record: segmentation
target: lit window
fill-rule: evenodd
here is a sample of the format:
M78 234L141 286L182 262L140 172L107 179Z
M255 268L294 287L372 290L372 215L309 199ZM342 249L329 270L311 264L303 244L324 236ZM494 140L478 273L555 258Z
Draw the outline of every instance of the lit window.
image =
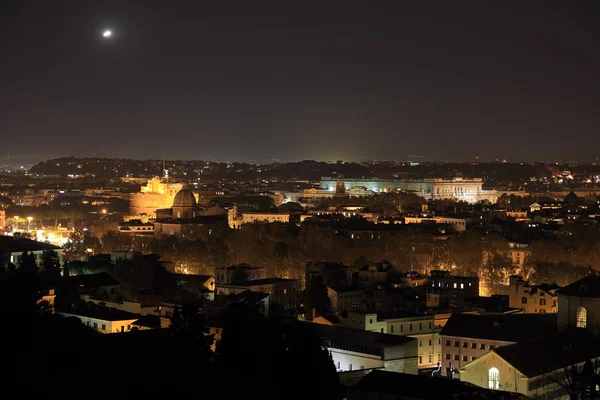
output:
M464 283L461 283L460 286L461 289L464 289Z
M576 323L576 327L579 328L586 328L587 326L587 312L585 308L581 307L580 306L577 310L576 319L577 317Z
M457 283L454 283L453 286L454 289L458 288L457 287Z
M491 368L488 373L489 379L489 389L496 390L499 388L499 370L496 368Z

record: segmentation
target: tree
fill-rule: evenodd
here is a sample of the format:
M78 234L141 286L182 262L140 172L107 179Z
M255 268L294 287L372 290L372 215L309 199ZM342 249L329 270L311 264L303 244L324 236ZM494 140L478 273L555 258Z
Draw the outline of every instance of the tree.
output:
M170 328L175 339L184 341L192 347L196 354L196 360L206 365L210 362L212 355L212 351L211 347L214 342L214 335L210 334L210 329L205 323L204 317L200 312L199 307L193 303L182 304L181 311L176 304L171 319Z
M56 251L52 250L45 250L42 255L41 264L41 277L43 281L47 284L52 285L56 285L59 281L61 276L60 269L60 260L58 255Z
M320 276L313 276L310 282L307 282L307 287L305 291L305 309L309 316L309 318L312 317L313 309L316 316L323 316L330 312L331 302L328 293L327 287Z
M58 221L67 217L67 213L61 210L57 209L52 209L47 212L46 217L54 220L54 230L58 229Z

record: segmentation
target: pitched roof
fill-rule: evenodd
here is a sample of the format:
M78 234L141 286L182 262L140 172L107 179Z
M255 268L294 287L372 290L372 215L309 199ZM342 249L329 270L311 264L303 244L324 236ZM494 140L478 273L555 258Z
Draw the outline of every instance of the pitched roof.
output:
M568 296L579 297L600 297L600 276L590 275L568 285L558 290L557 293Z
M257 292L249 290L246 290L238 294L233 295L231 299L235 302L241 302L249 304L256 304L261 301L270 296L270 294L265 293L261 292Z
M468 383L453 379L438 377L434 378L426 375L416 375L394 372L379 370L374 370L367 375L352 386L351 390L369 393L378 393L417 399L430 400L437 400L443 398L475 398L498 399L524 399L523 395L513 393L483 389Z
M70 276L68 281L74 285L81 287L90 287L109 286L113 286L120 285L120 282L118 281L109 274L105 272L94 274Z
M528 340L557 332L557 314L514 314L492 315L452 314L439 335L504 341L511 342L518 342Z
M137 320L140 316L140 315L116 309L116 308L105 307L91 302L57 302L55 305L56 312L60 313L87 317L107 321Z
M150 314L148 315L143 316L133 323L132 325L146 327L150 328L155 329L161 328L161 319L159 316Z
M575 329L556 334L497 348L493 351L519 371L530 378L561 369L568 366L583 362L590 358L600 357L600 340L588 331L583 329Z
M16 238L8 236L0 236L0 249L6 249L12 253L27 251L52 250L60 250L60 247L59 247L46 243L24 238Z

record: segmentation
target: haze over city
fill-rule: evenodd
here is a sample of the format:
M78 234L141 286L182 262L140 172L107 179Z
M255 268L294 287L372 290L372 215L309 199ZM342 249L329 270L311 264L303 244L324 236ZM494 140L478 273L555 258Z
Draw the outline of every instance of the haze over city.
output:
M4 142L2 156L25 154L37 160L72 155L112 157L228 160L233 161L406 159L410 153L428 161L461 160L595 160L600 143L599 96L598 9L597 2L528 1L480 2L425 1L421 2L378 2L376 6L356 1L338 3L269 1L225 3L184 2L176 7L165 1L77 1L30 2L6 1L0 7L0 43L5 61L0 66L3 96L0 100L0 128Z
M516 0L460 0L328 1L7 0L0 2L0 306L3 390L29 399L121 393L130 398L144 397L285 400L529 400L600 400L600 90L600 1Z

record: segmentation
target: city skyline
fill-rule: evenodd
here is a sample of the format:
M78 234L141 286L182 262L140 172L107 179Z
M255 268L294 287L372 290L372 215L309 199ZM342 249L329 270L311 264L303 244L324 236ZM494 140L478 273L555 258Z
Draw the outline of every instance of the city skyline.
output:
M264 163L270 160L410 160L409 154L421 156L417 161L477 161L595 160L599 123L594 111L599 107L597 72L600 62L597 52L598 30L592 23L599 10L592 2L544 2L458 5L440 1L415 4L391 2L372 7L352 1L339 8L333 5L294 5L270 2L248 5L189 4L175 8L164 2L120 2L63 1L32 6L19 2L3 5L0 41L8 61L0 66L7 95L0 100L0 128L6 141L2 154L39 160L74 155L146 159L151 158L225 160Z

